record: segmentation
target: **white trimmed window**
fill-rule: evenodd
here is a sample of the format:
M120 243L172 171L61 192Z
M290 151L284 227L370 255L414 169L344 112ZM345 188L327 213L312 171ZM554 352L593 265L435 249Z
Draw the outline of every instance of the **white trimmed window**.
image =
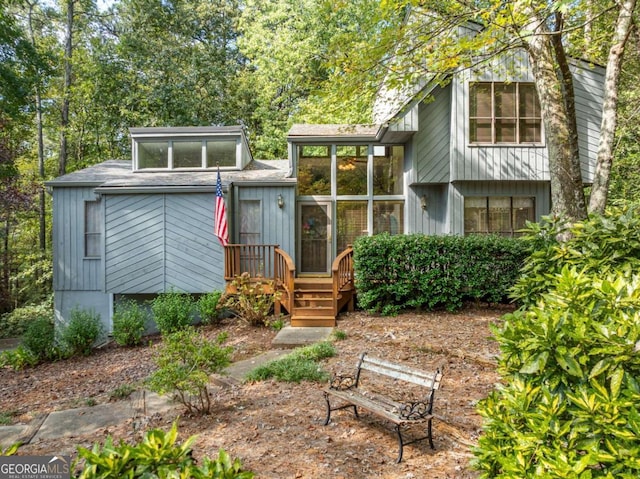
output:
M84 204L84 256L87 258L99 258L101 254L100 246L102 233L101 232L101 203L97 201L86 201Z
M471 144L542 144L542 119L539 101L534 83L515 83L479 82L470 84L469 123L469 136Z
M465 197L464 206L464 229L465 235L474 234L495 234L505 236L518 236L518 231L526 227L526 221L535 221L535 197Z

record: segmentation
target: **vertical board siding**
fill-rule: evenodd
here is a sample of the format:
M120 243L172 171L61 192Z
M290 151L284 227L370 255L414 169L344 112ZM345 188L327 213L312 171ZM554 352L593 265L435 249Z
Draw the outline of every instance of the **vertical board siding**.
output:
M213 233L214 195L210 193L184 194L171 194L119 195L107 196L106 218L105 259L106 290L111 293L130 294L156 293L173 289L194 293L208 292L224 286L222 248Z
M54 205L52 222L54 243L53 248L53 286L55 291L71 291L75 290L96 291L102 291L103 287L101 271L102 271L102 261L98 258L84 258L84 202L97 200L92 187L78 187L76 188L55 188L53 194Z
M416 154L415 177L419 183L445 183L449 181L450 173L449 153L451 144L450 125L451 85L444 88L436 88L433 93L433 101L420 103L419 114L419 122L422 127L420 131L414 135L414 142Z
M409 188L407 204L407 225L406 232L410 234L415 233L420 233L428 235L435 235L448 234L447 221L447 209L448 201L446 184L438 184L436 185L429 185L413 186ZM421 207L421 196L425 196L427 200L427 207L425 211Z

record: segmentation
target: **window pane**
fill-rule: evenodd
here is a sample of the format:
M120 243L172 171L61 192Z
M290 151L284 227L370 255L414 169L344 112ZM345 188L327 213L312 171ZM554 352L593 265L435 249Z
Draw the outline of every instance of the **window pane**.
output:
M298 183L298 195L331 195L331 160L328 147L324 146L317 147L307 146L300 146L298 150L299 154L298 159L297 175ZM303 156L307 153L312 153L308 156Z
M153 168L168 168L168 141L162 141L160 142L138 142L138 169Z
M495 90L495 114L496 118L516 118L516 83L510 84L496 84L494 88Z
M495 123L495 143L516 143L517 139L516 132L516 120L504 120L506 119L499 120L497 119Z
M236 140L211 140L206 142L207 167L211 168L217 166L234 167L237 165L236 158Z
M539 102L534 84L520 84L519 91L519 111L520 117L529 118L540 118L540 111Z
M522 143L533 142L537 143L541 142L541 121L528 119L529 120L520 120L520 142Z
M338 146L336 150L337 158L337 195L367 195L367 178L368 146Z
M240 200L239 205L239 213L240 227L239 231L241 244L261 244L261 223L260 200Z
M492 118L491 92L491 83L478 83L470 85L470 116L473 118Z
M374 175L373 179L374 189L374 195L398 195L403 194L403 176L404 148L401 146L374 148Z
M471 120L470 125L470 141L476 143L490 143L493 141L492 136L492 126L491 121L481 120Z
M342 252L348 245L353 243L356 238L361 236L368 235L367 222L367 201L339 201L337 204L337 249L338 253Z
M96 201L88 201L84 203L85 207L85 220L84 224L85 242L85 257L100 257L101 224L101 212L100 203Z
M464 230L465 234L474 233L487 233L487 197L465 197L464 204Z
M514 233L521 229L525 228L527 220L531 222L535 221L535 216L534 197L521 197L519 198L513 198L513 223Z
M511 198L507 197L489 197L489 232L494 233L511 235L512 231L511 222Z
M173 168L202 168L202 143L199 141L173 141Z
M397 234L403 234L404 230L403 220L404 216L404 202L400 201L373 201L373 229L375 234L386 232L392 235Z

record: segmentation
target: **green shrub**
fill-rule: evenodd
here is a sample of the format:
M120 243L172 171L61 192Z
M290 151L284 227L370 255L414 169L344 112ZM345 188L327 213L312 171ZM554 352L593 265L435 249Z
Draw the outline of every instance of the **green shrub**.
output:
M73 309L70 314L69 322L62 328L60 335L60 342L64 353L70 356L81 355L90 355L96 342L103 338L104 334L104 328L101 322L100 315L92 310Z
M318 361L335 355L335 348L330 342L325 341L300 348L295 349L291 353L280 358L269 362L251 371L246 377L246 381L260 381L273 378L281 381L298 383L302 381L321 382L328 380L328 373L321 368Z
M148 318L147 310L141 305L135 301L130 299L125 299L116 303L113 315L113 337L117 344L124 346L134 346L141 343L142 338Z
M135 390L136 392L136 387L128 384L123 384L114 389L109 395L110 399L115 400L120 400L128 398Z
M146 432L141 442L135 445L129 445L121 441L117 446L109 437L102 448L96 443L91 450L79 446L78 451L79 460L84 461L79 479L117 478L126 477L131 479L140 478L213 479L253 479L254 473L243 470L239 459L232 460L224 450L220 450L217 459L204 458L201 466L198 466L192 456L191 446L196 436L189 437L182 445L176 444L178 434L175 422L169 433L156 429Z
M244 273L232 281L232 286L236 288L236 293L227 295L221 299L221 305L230 310L240 318L249 324L255 326L269 325L269 317L273 308L275 301L280 293L271 293L268 291L273 291L273 282L267 281L258 282L252 281L248 273Z
M566 265L601 276L628 268L634 271L640 271L640 205L629 204L619 207L610 208L605 215L591 215L588 220L576 224L567 230L559 219L550 217L546 218L539 224L530 224L525 238L535 249L525 262L520 279L516 282L511 296L524 305L534 305L543 293L551 291L555 286L557 276ZM558 241L558 237L568 237L567 241Z
M156 324L162 335L170 334L178 331L183 330L191 325L193 321L194 303L193 298L189 294L172 291L159 294L151 303L151 307Z
M160 394L173 393L178 401L185 406L190 413L209 413L211 406L208 389L209 375L219 372L230 364L230 358L233 351L231 347L220 347L226 339L226 334L219 335L215 343L210 342L205 338L201 337L192 327L167 335L164 339L155 360L158 368L149 378L148 383L151 389Z
M5 449L0 448L0 456L10 456L15 455L19 448L21 444L20 442L12 444Z
M36 356L40 360L47 360L52 359L56 355L55 340L55 328L52 320L47 317L39 317L29 324L22 338L22 344Z
M196 303L197 308L203 323L210 324L215 324L219 322L220 318L220 312L218 308L222 293L221 291L214 291L205 294L200 297Z
M39 361L37 356L33 352L20 344L17 348L10 350L3 351L0 355L0 367L10 367L15 371L24 369L26 367L32 367L38 364Z
M354 244L354 266L359 305L367 310L384 314L395 314L404 309L431 309L444 307L449 310L459 309L465 300L484 301L494 303L507 300L506 293L515 283L528 252L526 243L517 239L481 235L464 237L457 236L394 235L383 234L359 237Z
M42 303L34 305L27 305L16 309L9 313L4 314L0 316L0 338L6 338L22 336L30 324L34 321L42 317L53 318L53 307L52 300L50 299Z

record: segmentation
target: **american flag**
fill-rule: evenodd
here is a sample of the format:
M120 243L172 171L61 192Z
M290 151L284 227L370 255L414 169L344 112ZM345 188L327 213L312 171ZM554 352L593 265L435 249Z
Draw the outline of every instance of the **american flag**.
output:
M214 233L218 238L223 247L228 244L228 227L226 209L223 196L221 179L219 169L217 174L216 193L215 215L214 219L215 223L214 228Z

